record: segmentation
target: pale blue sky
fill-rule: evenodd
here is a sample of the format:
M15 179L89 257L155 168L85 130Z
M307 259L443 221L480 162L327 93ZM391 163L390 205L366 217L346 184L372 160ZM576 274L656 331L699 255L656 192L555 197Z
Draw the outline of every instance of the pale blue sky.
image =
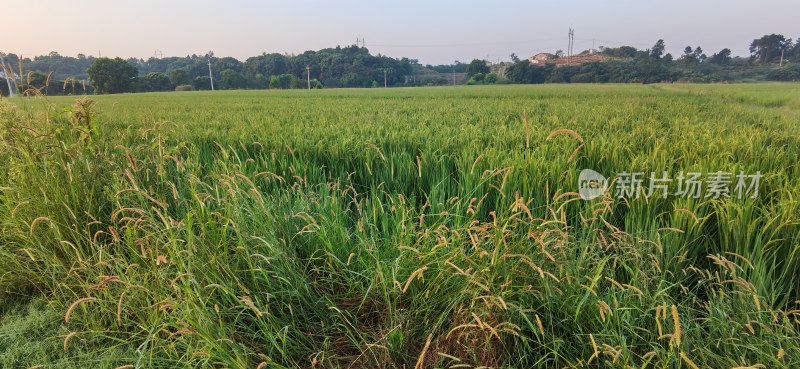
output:
M781 33L796 40L800 35L800 0L727 1L679 0L659 2L624 0L576 0L569 3L549 1L481 1L463 0L383 2L362 0L326 1L296 0L290 1L220 0L150 0L128 1L100 0L21 0L2 5L3 19L0 23L0 51L36 55L55 50L64 55L78 54L148 58L158 49L165 55L203 54L212 49L218 56L232 56L242 59L265 52L298 53L308 50L352 44L360 36L372 52L397 57L406 56L434 64L483 58L507 60L511 52L525 58L536 52L566 49L568 27L575 27L575 52L591 47L594 38L596 46L618 46L624 43L645 49L663 37L670 53L679 54L686 45L701 46L709 55L727 46L737 55L747 55L748 42L767 33Z

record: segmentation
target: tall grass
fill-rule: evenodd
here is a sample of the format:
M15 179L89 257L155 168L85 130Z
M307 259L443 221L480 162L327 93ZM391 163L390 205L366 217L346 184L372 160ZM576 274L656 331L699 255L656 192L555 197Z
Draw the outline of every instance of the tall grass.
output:
M452 89L206 94L160 94L81 100L66 109L53 109L40 100L2 106L2 168L0 283L4 296L45 296L63 310L65 354L89 337L97 350L121 345L137 348L119 356L113 365L143 367L326 368L545 367L792 367L800 365L797 312L798 284L798 128L793 117L781 111L736 104L715 94L698 95L637 86ZM758 199L618 199L608 196L588 202L577 198L577 175L585 167L609 174L625 171L760 171L766 174ZM32 359L11 359L4 366L47 365Z

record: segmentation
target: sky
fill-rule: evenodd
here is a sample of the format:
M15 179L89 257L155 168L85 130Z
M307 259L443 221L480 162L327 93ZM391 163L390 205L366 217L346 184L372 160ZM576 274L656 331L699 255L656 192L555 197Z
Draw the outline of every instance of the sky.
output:
M290 0L158 0L119 1L115 0L2 0L0 28L0 52L21 54L27 57L56 51L63 55L74 56L78 54L146 58L154 56L182 56L212 52L218 56L232 56L241 60L266 52L297 54L307 50L355 44L357 38L363 39L371 53L416 59L425 64L449 64L457 60L468 63L472 58L507 61L512 52L524 59L538 52L553 52L567 48L569 27L575 28L575 53L592 47L628 45L643 49L651 46L660 38L665 40L668 52L679 55L686 46L701 46L708 55L727 47L736 55L747 56L750 41L765 34L778 33L796 40L800 35L800 0L719 0L677 0L656 2L637 0L575 0L571 2L540 1L408 0L401 2L354 0L332 1Z

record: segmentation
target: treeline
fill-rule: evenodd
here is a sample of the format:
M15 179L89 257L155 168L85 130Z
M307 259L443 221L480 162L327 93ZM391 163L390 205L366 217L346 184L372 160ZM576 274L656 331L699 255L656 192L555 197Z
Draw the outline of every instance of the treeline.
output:
M457 74L467 75L463 82L469 84L530 83L634 83L677 82L800 81L800 38L796 42L782 35L772 34L751 41L749 57L734 57L728 48L709 55L700 47L687 46L680 56L665 53L665 43L661 39L651 48L642 50L629 46L584 51L578 57L599 53L603 58L590 62L564 62L563 53L555 52L557 60L535 65L512 54L511 62L492 64L476 59L469 63L456 62L449 65L421 65L413 59L371 55L367 48L355 46L331 48L294 55L272 53L251 57L243 62L231 57L217 57L211 52L204 55L143 59L97 58L90 56L65 57L53 52L47 55L21 59L15 54L0 54L0 62L6 66L0 69L0 94L7 96L11 86L17 93L68 94L139 92L183 90L204 90L215 89L284 89L295 88L412 86L453 84ZM5 75L15 75L13 84L6 83Z
M405 58L397 59L381 55L371 55L365 47L350 46L303 52L299 55L267 54L251 57L243 62L231 57L217 57L212 53L182 57L172 57L143 59L97 58L80 56L76 58L64 57L54 53L45 56L22 60L23 68L23 80L51 95L72 93L71 84L65 88L64 80L87 81L99 93L114 93L183 90L208 90L212 88L225 89L309 88L309 80L312 88L333 87L377 87L406 85L410 80L409 76L416 61ZM5 59L16 72L20 62L19 57L10 53ZM5 90L3 95L8 95L5 81L1 81Z
M732 57L730 49L725 48L708 56L701 47L686 46L682 54L677 57L665 52L665 43L660 39L652 48L641 50L628 46L616 48L601 48L600 54L608 58L604 60L580 64L558 63L532 64L525 60L512 63L504 72L505 81L512 83L620 83L693 82L705 83L712 82L783 81L800 81L800 39L795 43L790 39L780 35L772 34L753 41L750 46L751 55L747 57ZM588 51L578 56L587 55Z

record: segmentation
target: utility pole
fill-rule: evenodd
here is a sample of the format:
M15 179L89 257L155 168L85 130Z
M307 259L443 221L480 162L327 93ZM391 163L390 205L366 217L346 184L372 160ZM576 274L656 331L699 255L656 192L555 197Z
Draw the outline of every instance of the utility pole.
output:
M384 88L387 88L388 87L387 78L387 71L384 67Z
M17 88L16 82L13 70L10 62L6 64L5 58L5 54L0 53L0 71L3 71L6 77L6 81L9 93L9 97L13 97L15 92Z
M210 78L211 90L214 91L214 87L213 76L211 66L211 62L209 57L208 61L209 77Z
M456 84L455 67L453 67L452 76L453 86L457 85Z
M573 54L574 36L574 30L571 26L569 29L568 38L569 38L568 45L567 53L568 59L568 64L571 63L571 59Z
M307 79L308 87L309 91L311 89L310 78L310 66L307 65L306 70L307 68Z
M784 59L784 55L785 49L782 49L781 52L780 67L784 66L783 65Z

